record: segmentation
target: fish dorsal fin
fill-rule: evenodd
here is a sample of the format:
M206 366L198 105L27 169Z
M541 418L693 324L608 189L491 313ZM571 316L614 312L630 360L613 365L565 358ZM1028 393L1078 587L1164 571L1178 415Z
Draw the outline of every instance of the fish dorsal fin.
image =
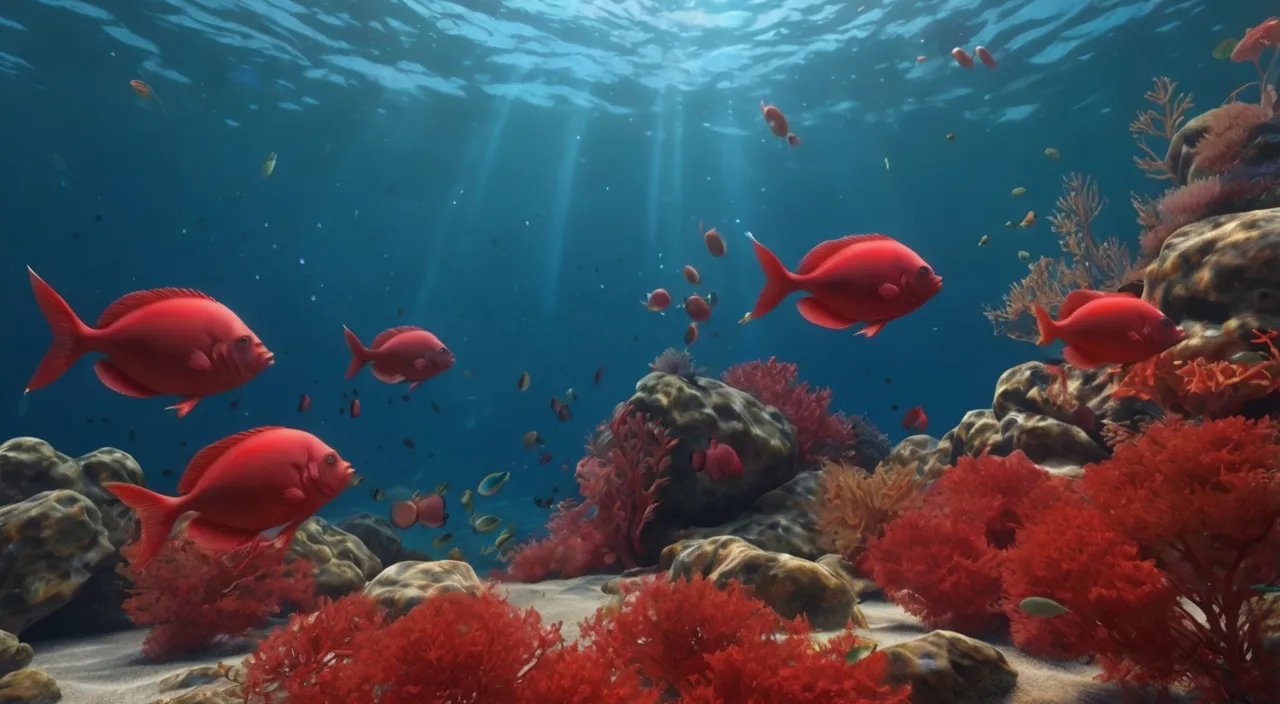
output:
M400 327L391 328L379 333L373 340L369 349L378 349L395 337L403 333L422 330L423 329L416 326L398 326Z
M1074 312L1089 302L1103 298L1118 297L1136 298L1133 294L1125 292L1109 292L1086 289L1078 289L1069 293L1060 307L1057 314L1058 321L1063 321Z
M276 426L266 426L247 430L223 439L199 451L189 462L178 484L178 494L188 494L196 485L210 466L232 448L251 437L267 431L280 429Z
M846 248L855 245L868 242L886 240L892 240L888 236L880 234L866 234L864 235L849 235L845 237L820 243L811 250L800 262L795 273L801 275L812 273L824 262Z
M161 288L130 293L121 297L105 309L98 319L96 327L103 328L116 322L127 314L140 309L147 305L165 300L177 298L193 298L213 301L213 298L197 290L181 288Z

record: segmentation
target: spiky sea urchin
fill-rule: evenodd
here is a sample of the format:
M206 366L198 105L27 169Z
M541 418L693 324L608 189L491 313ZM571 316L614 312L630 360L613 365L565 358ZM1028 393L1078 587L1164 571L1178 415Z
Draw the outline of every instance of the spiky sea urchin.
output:
M655 358L649 365L650 370L683 377L691 377L702 373L704 369L696 366L695 360L687 350L680 350L673 347L667 349Z

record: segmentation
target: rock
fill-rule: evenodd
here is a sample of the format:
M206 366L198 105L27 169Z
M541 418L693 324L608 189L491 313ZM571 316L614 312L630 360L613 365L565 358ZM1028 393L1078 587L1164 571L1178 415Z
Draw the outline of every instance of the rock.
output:
M1252 337L1251 330L1280 328L1280 281L1276 273L1280 268L1280 208L1208 218L1179 229L1165 241L1157 258L1146 270L1143 297L1177 322L1198 321L1221 326L1224 335L1247 342Z
M477 596L485 588L469 564L451 560L440 560L431 562L401 562L385 569L365 587L364 594L376 600L392 618L398 618L427 599L445 592L463 591Z
M15 504L0 507L0 629L21 635L26 628L69 602L81 589L89 578L116 554L98 508L86 497L73 491L59 490L41 493Z
M294 558L304 558L310 561L314 568L317 595L337 598L361 589L383 570L381 562L360 539L317 516L306 520L300 527L290 547L289 555Z
M865 417L855 415L849 417L854 433L855 443L853 463L862 468L871 471L880 463L886 459L892 450L892 446L887 436L873 423Z
M38 670L24 669L9 674L0 679L0 704L52 704L59 701L62 696L60 689L52 677Z
M777 409L764 405L750 395L710 378L677 376L655 371L640 380L629 402L635 410L662 424L677 443L671 454L671 462L665 475L671 479L661 491L659 507L641 539L654 555L670 541L671 532L694 526L710 526L734 519L766 493L781 486L795 476L799 468L792 427ZM745 473L731 482L714 483L705 473L694 471L690 463L693 451L707 448L711 439L732 446L742 461Z
M826 552L820 546L820 536L813 507L819 493L819 471L802 471L785 484L763 495L742 515L721 525L708 528L694 528L673 532L672 536L675 540L732 536L739 537L765 551L788 554L814 561Z
M1013 670L1002 653L993 646L954 632L938 630L919 638L882 649L888 660L888 680L895 684L911 684L913 704L986 704L1003 701L1014 689L1017 683L1017 672Z
M663 550L659 565L668 570L670 578L689 578L698 573L719 585L735 580L750 588L752 594L767 604L783 617L789 619L804 614L815 629L841 629L852 621L856 627L867 628L867 622L858 608L855 586L845 571L789 555L764 551L737 537L726 536L697 540L680 541Z
M1176 176L1177 185L1182 186L1193 180L1194 148L1207 132L1214 110L1210 110L1186 121L1171 140L1165 158L1165 167Z
M204 665L190 668L181 672L176 673L162 679L158 685L158 691L162 693L183 689L188 689L226 679L224 667L217 665Z
M342 520L338 527L342 530L358 538L373 554L385 568L403 561L431 561L431 557L425 553L414 549L404 547L398 534L386 518L363 512Z
M172 698L154 700L151 704L241 704L245 701L242 685L224 680L220 680L215 682L197 687Z
M0 444L0 505L13 504L43 492L64 489L76 492L89 499L97 508L111 545L118 548L126 542L133 529L135 519L132 511L101 486L104 482L122 482L145 486L144 473L131 455L115 448L103 448L75 459L58 452L43 440L19 436Z
M0 677L24 668L29 665L34 655L32 648L28 645L20 642L16 636L6 631L0 631Z

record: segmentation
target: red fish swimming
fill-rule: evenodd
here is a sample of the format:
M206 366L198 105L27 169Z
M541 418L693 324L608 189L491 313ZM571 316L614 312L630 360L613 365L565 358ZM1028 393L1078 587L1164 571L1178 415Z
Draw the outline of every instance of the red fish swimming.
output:
M727 247L724 238L714 227L704 230L702 221L699 221L699 230L704 239L704 244L710 254L714 257L721 257L725 255L727 251Z
M928 426L928 417L922 407L916 406L906 412L901 421L901 426L905 429L912 430L918 433L922 433L926 431Z
M692 453L691 464L695 471L704 471L715 483L729 478L739 477L745 472L738 454L731 446L712 440L707 450L697 450Z
M951 51L951 54L958 65L966 69L972 69L975 65L973 57L961 48L957 47Z
M709 319L711 315L711 308L706 300L697 295L691 295L684 300L683 305L686 312L691 319L697 322L703 322Z
M446 508L445 497L435 492L427 495L414 498L413 502L416 507L418 523L429 528L437 528L445 526L449 518Z
M982 46L976 46L974 52L977 58L989 69L994 69L997 67L997 63L994 57L986 47Z
M771 133L778 137L785 138L789 145L794 147L800 145L800 138L789 130L789 126L786 118L777 106L768 105L761 99L760 108L765 120L770 129Z
M311 397L307 394L302 394L299 401L298 408L298 413L304 413L308 411L311 405Z
M141 522L141 534L131 568L137 570L145 568L167 540L177 519L187 511L197 514L186 526L187 537L211 553L223 553L257 543L261 531L285 525L275 542L286 548L300 524L349 486L355 469L319 438L304 431L280 427L262 427L230 436L206 447L192 458L178 484L179 497L166 496L133 484L108 482L102 485L136 512Z
M346 378L353 378L366 363L372 362L371 370L375 378L385 383L392 384L410 382L409 390L451 368L454 363L454 355L435 335L419 327L404 326L388 329L377 335L369 348L365 348L353 332L344 326L345 339L352 354L352 360L347 369Z
M1046 345L1058 339L1065 341L1064 358L1075 367L1092 368L1105 365L1137 363L1156 355L1186 338L1186 333L1156 307L1129 293L1114 293L1082 289L1070 292L1060 307L1056 321L1040 306L1036 305L1034 311L1040 334L1039 345Z
M696 322L690 322L687 327L683 338L686 346L694 344L698 338L698 328Z
M664 288L658 288L647 295L646 300L640 301L641 305L654 312L659 312L664 310L671 304L671 296Z
M700 283L700 275L694 267L690 265L685 265L682 270L682 274L687 282L693 285Z
M168 408L182 417L188 414L203 397L228 392L245 384L273 363L275 357L255 334L230 309L205 294L189 289L167 288L133 292L115 301L102 313L94 327L86 326L54 289L28 268L30 282L39 306L51 328L54 340L26 388L27 392L47 386L68 370L81 356L94 351L106 356L94 363L94 370L102 384L122 395L139 398L167 395L184 397L182 401Z
M881 331L887 322L904 316L917 309L940 291L943 280L916 252L887 236L879 234L853 235L819 244L804 257L794 273L787 270L774 254L749 234L767 281L748 319L756 319L768 313L794 291L803 291L811 295L796 303L800 314L813 324L832 329L843 329L862 321L866 325L857 334L873 337Z

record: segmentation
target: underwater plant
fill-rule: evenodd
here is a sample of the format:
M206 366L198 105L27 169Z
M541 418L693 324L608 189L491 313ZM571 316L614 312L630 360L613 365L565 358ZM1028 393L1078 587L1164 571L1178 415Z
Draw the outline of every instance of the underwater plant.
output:
M1280 392L1280 353L1275 344L1277 331L1255 332L1254 344L1264 348L1253 361L1210 361L1200 357L1189 360L1176 360L1170 350L1127 368L1114 394L1117 397L1135 397L1152 401L1170 415L1207 418L1220 418L1240 413L1248 403Z
M241 636L287 606L305 609L312 605L315 591L312 564L304 558L285 562L288 547L275 547L217 556L206 553L180 531L165 546L150 564L137 572L121 567L122 573L134 582L122 607L136 625L153 627L142 644L143 655L158 660L200 651L221 638ZM122 550L126 557L138 547L135 542Z
M687 350L681 350L673 347L669 347L656 357L649 365L650 371L674 375L689 378L696 376L704 372L703 368L697 366L692 354Z
M772 357L765 361L754 361L742 363L729 368L722 375L722 381L728 385L750 394L763 403L777 409L795 429L795 440L802 459L809 460L820 458L842 459L854 451L854 433L851 421L842 413L832 413L829 408L832 396L829 388L811 390L808 384L798 380L798 367L793 363L781 362Z
M828 461L822 469L819 495L815 502L815 513L823 547L839 554L865 571L865 548L870 540L881 537L889 522L920 503L924 489L923 480L910 470L886 465L871 474L860 467Z

